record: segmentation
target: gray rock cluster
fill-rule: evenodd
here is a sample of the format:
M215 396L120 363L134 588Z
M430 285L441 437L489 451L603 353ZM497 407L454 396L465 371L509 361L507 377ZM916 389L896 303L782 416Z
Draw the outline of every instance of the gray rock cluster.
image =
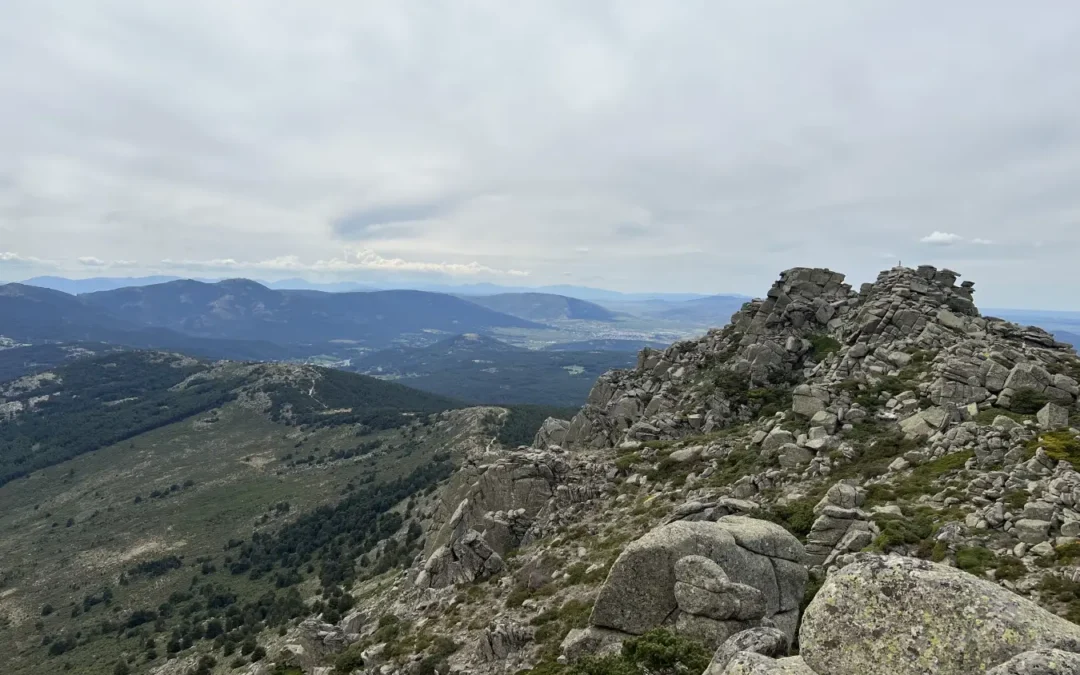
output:
M865 503L865 490L860 486L843 483L837 483L830 488L822 499L815 507L814 512L817 517L807 538L806 551L808 565L829 565L837 556L861 550L871 543L875 534L872 530L871 516L860 508Z
M521 625L513 621L502 619L496 619L482 634L473 648L475 660L480 663L506 660L508 656L518 651L533 639L534 631L531 627Z
M826 413L842 424L863 420L868 414L832 388L844 380L871 381L910 367L917 357L931 360L918 365L929 370L925 387L895 400L891 413L896 420L919 414L906 428L913 436L927 437L939 428L943 418L966 406L1012 408L1021 393L1027 400L1043 398L1064 408L1076 405L1080 384L1061 367L1074 351L1043 330L980 316L972 300L973 283L956 284L957 273L926 266L915 269L899 267L885 271L856 293L843 283L843 275L821 269L796 268L782 273L764 300L753 300L736 313L727 329L713 330L699 340L678 343L663 351L643 350L634 370L607 373L598 380L584 408L564 427L550 427L571 447L614 447L626 441L676 438L693 433L704 433L753 418L754 409L711 383L722 372L745 379L750 388L762 388L798 377L808 380L794 391L793 411L807 418ZM810 337L829 336L842 346L836 353L814 354ZM920 396L940 407L933 420L921 414ZM1050 409L1047 424L1062 425L1060 410ZM806 453L789 451L788 462L803 463Z
M634 370L609 372L598 380L581 412L571 421L565 442L571 446L601 447L616 446L625 441L676 437L694 432L706 432L753 416L754 410L706 384L722 370L747 381L749 387L761 387L788 380L812 356L812 344L808 337L838 329L843 323L843 317L854 308L858 297L843 281L843 275L823 269L796 268L783 272L764 300L751 301L733 316L730 327L711 331L700 340L677 343L663 351L643 350Z

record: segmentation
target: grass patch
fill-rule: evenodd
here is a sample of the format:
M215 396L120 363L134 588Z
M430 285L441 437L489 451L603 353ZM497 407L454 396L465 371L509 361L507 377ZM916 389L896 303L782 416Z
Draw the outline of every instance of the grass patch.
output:
M976 415L975 420L979 425L990 426L998 416L1004 416L1022 425L1026 421L1034 419L1034 415L1023 414L1008 410L993 407L981 411Z
M718 470L708 479L708 484L712 486L726 486L731 484L746 475L751 475L762 471L765 467L759 453L747 448L733 450L721 461Z
M931 536L934 529L934 525L931 519L923 512L911 517L882 513L873 515L874 521L881 530L881 534L876 537L870 547L874 552L885 553L904 547L917 545Z
M1050 458L1059 461L1067 461L1076 466L1080 466L1080 441L1067 431L1056 431L1041 434L1036 438L1028 442L1026 447L1029 455L1033 456L1038 447L1042 447Z
M922 495L933 494L942 489L941 479L955 472L963 470L968 460L975 456L973 451L962 451L947 455L915 467L909 475L898 479L890 484L876 484L868 486L867 503L871 505L897 500L915 500Z

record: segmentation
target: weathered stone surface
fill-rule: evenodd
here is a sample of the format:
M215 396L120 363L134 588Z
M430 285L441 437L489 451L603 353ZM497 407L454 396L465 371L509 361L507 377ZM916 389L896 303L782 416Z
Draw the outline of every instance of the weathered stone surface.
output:
M807 464L813 459L814 455L811 451L791 443L780 446L778 458L780 466L789 469L793 469Z
M1025 652L1014 657L1008 661L988 671L986 675L1080 675L1080 655L1054 649L1044 649Z
M793 397L792 410L796 413L807 417L811 417L817 413L825 410L826 406L825 402L818 398L811 396L795 395Z
M1080 651L1080 628L1003 588L950 567L908 558L869 556L831 575L807 610L800 632L801 654L807 665L821 675L862 675L869 672L891 675L958 675L984 671L1022 652L1043 648L1062 648L1068 651Z
M762 450L777 450L787 444L793 444L796 439L792 433L777 427L771 431L762 443Z
M774 615L803 591L795 586L806 580L785 566L779 575L770 554L802 560L801 544L790 534L773 524L729 515L718 522L698 521L678 521L656 528L628 546L615 562L596 600L590 621L592 625L633 634L642 634L665 623L681 609L685 625L714 636L724 631L737 632L750 626L715 626L711 623L730 617L744 622Z
M784 528L772 522L743 516L732 515L723 517L716 523L723 529L731 534L739 546L760 555L796 562L803 562L805 555L801 543Z
M533 447L543 449L553 445L561 446L565 444L570 425L570 421L549 417L544 422L538 432L534 440Z
M727 639L717 650L714 655L706 674L718 675L724 672L730 662L741 652L747 652L761 655L772 658L784 657L787 653L789 648L788 637L779 629L767 627L759 627L746 630L736 634Z
M808 667L803 659L799 657L793 657L781 659L775 659L762 655L749 652L739 652L729 663L726 669L721 671L722 675L824 675L816 673ZM718 675L710 669L706 671L707 675ZM869 673L875 673L879 671L866 671Z
M1049 521L1024 518L1014 522L1014 534L1023 542L1032 545L1047 541L1051 524Z
M1052 402L1046 404L1037 414L1037 420L1040 428L1044 430L1056 430L1065 428L1069 426L1069 410L1066 408Z
M584 629L577 629L571 630L561 644L560 648L562 653L570 662L574 662L585 656L598 656L608 653L614 653L619 650L623 641L631 636L622 632L594 626L590 626Z
M481 535L474 530L469 530L461 537L454 541L448 546L440 547L428 559L423 570L416 578L415 585L420 588L440 588L461 583L468 583L487 578L501 571L503 567L503 559L491 549Z
M533 639L533 629L508 620L498 619L482 633L474 647L474 656L480 663L505 660L512 653L520 650Z

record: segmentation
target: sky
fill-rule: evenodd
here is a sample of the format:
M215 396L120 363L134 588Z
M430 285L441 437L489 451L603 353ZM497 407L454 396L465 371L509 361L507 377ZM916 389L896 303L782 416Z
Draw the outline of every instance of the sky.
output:
M305 278L320 281L400 279L513 285L578 284L622 290L763 294L781 269L797 266L830 267L857 284L898 263L948 266L974 282L980 305L1080 309L1075 279L1080 240L1080 7L1073 1L720 1L493 0L281 1L6 0L0 36L0 280L52 274L74 277L162 274L207 277Z

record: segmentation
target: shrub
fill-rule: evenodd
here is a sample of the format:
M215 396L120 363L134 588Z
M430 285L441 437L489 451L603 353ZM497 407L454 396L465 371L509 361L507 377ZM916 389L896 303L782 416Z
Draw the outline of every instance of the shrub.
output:
M771 512L762 515L782 526L797 537L803 538L808 535L816 518L813 509L816 502L811 498L791 501L784 505L776 505L772 507Z
M873 548L881 552L887 552L901 546L918 544L932 534L933 526L929 518L923 514L919 514L913 517L899 516L884 513L880 513L873 516L875 521L881 529L881 533L872 544Z
M1057 547L1056 552L1058 560L1063 564L1069 565L1080 559L1080 542L1071 542Z
M815 361L821 361L827 356L840 350L841 346L840 342L828 335L824 334L813 334L807 338L812 346L811 353Z
M1011 409L1016 412L1022 414L1035 414L1045 406L1050 400L1045 395L1030 388L1024 388L1016 391L1011 400Z
M571 672L575 675L682 675L686 673L701 673L710 665L712 654L702 644L662 629L656 629L639 637L624 641L621 654L602 657L586 657Z

